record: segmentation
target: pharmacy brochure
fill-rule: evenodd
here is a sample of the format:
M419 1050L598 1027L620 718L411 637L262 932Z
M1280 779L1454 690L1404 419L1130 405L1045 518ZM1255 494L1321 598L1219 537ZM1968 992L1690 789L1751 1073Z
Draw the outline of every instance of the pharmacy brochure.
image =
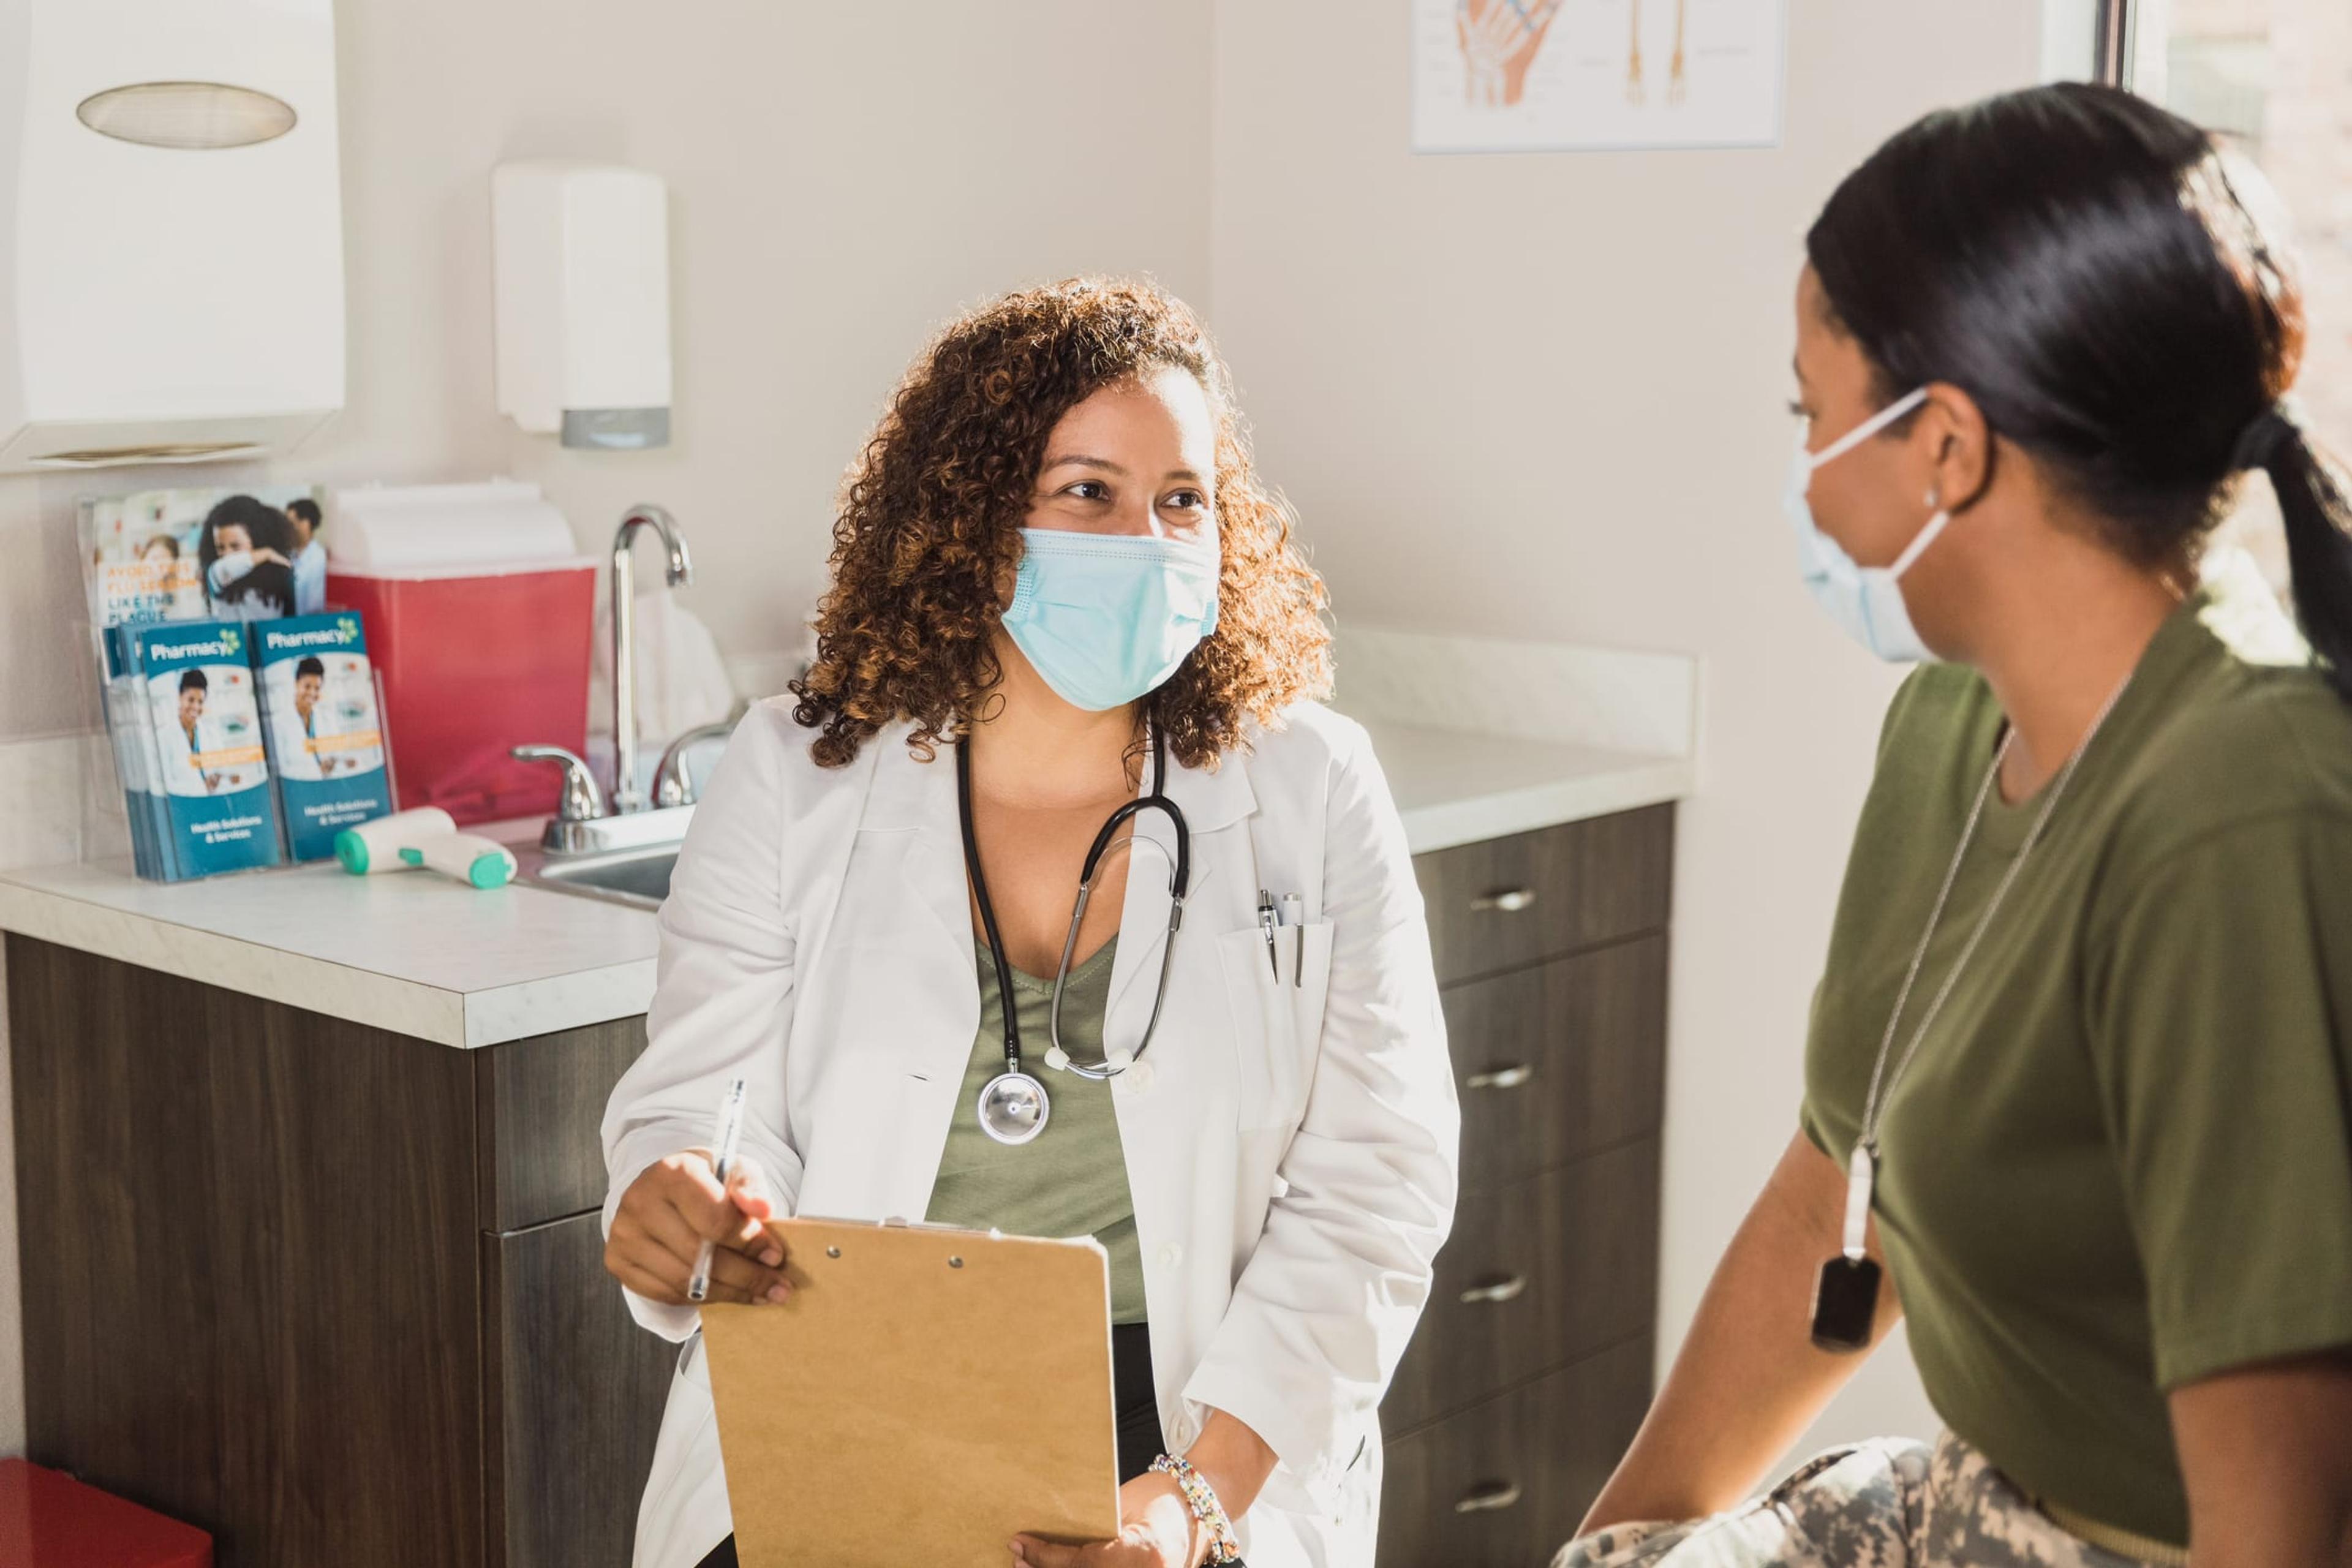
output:
M145 684L151 761L165 810L161 857L173 879L281 863L279 831L250 653L250 627L238 622L197 622L140 626L128 630L132 666Z
M342 612L258 623L250 627L259 670L265 732L283 805L289 851L298 862L330 858L338 832L389 813L392 804L375 688L360 616Z

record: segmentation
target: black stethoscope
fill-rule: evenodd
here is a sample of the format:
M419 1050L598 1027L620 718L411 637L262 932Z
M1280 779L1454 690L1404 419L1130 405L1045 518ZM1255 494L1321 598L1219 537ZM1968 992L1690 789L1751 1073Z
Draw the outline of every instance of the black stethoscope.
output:
M1052 1045L1045 1058L1047 1066L1096 1081L1108 1081L1140 1058L1155 1033L1168 989L1171 961L1189 886L1189 827L1180 808L1163 794L1167 765L1164 733L1153 724L1153 790L1118 806L1101 825L1083 862L1076 898L1054 981L1049 1020ZM1132 1052L1108 1052L1099 1063L1078 1063L1061 1046L1058 1019L1074 949L1098 870L1117 830L1140 814L1156 809L1165 814L1173 830L1175 844L1170 884L1171 909L1157 990L1143 1037ZM968 741L957 745L957 778L961 834L968 872L993 963L1003 1020L1005 1070L982 1087L975 1103L980 1126L994 1140L1008 1144L1025 1144L1042 1132L1050 1113L1050 1100L1043 1082L1024 1069L1011 967L1005 956L978 851L972 816Z

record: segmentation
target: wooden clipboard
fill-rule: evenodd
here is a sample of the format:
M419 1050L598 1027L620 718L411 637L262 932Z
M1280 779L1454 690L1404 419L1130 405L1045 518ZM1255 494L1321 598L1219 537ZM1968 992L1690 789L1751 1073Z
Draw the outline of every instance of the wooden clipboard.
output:
M785 1247L793 1297L782 1306L711 1305L702 1309L702 1333L742 1568L1003 1568L1015 1532L1068 1543L1113 1538L1119 1526L1106 1253L1089 1238L1057 1242L927 1226L791 1219L769 1226Z

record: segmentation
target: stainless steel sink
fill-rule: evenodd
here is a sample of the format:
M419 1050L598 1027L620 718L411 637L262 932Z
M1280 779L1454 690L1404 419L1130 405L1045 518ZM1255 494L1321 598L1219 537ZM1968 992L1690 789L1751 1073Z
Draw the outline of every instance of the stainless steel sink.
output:
M518 863L520 880L551 889L608 900L646 910L658 908L667 896L673 868L694 812L692 805L598 818L566 825L582 847L568 853L551 850L541 843L509 845Z
M601 898L645 909L657 909L667 897L679 846L673 843L644 848L564 858L539 857L523 872L526 880L558 890Z

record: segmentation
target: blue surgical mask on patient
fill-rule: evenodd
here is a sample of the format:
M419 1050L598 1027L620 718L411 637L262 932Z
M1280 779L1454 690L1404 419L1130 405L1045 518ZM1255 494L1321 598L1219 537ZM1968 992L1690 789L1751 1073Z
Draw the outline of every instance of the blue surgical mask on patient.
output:
M1893 564L1882 567L1863 567L1817 525L1807 497L1812 475L1923 404L1928 395L1924 387L1894 403L1818 453L1807 451L1801 433L1783 506L1798 534L1801 569L1807 587L1832 619L1865 647L1888 661L1932 661L1935 657L1916 633L1900 588L1900 579L1949 523L1950 512L1939 508Z
M1083 710L1099 712L1132 702L1160 687L1217 625L1220 554L1216 544L1156 537L1023 529L1024 548L1012 603L1003 615L1003 625L1041 677L1062 699Z

